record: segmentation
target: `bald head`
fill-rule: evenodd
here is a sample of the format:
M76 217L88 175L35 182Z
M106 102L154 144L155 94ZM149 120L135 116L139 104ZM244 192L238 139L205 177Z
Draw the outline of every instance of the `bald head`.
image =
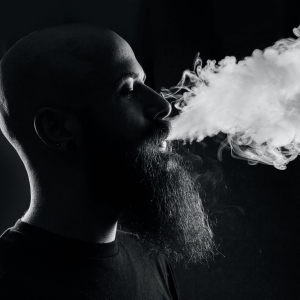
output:
M112 31L85 24L69 24L46 29L33 33L19 41L6 53L1 62L0 69L0 124L3 133L17 151L26 168L40 183L42 176L48 186L50 172L55 178L62 176L61 169L68 173L67 176L73 176L72 168L76 170L80 181L85 175L96 171L95 160L100 156L110 157L111 161L118 155L123 162L125 158L120 156L120 149L130 149L151 134L156 125L157 120L166 117L170 111L170 104L151 89L144 84L145 74L128 43ZM103 169L103 165L99 163L99 168ZM111 147L106 150L108 143Z
M124 40L113 32L88 25L72 24L47 29L31 34L14 45L6 54L1 63L0 76L0 122L2 131L15 148L23 161L29 176L31 195L30 208L23 217L25 221L69 237L90 241L99 241L99 236L110 242L115 238L116 223L122 214L122 225L141 236L141 240L148 241L151 248L179 257L187 256L189 260L205 257L211 250L211 232L201 206L201 201L186 167L185 162L167 146L165 140L169 133L169 122L164 119L170 114L170 104L145 84L145 74L130 47Z
M16 149L25 152L37 137L34 127L34 119L38 111L45 106L75 113L81 112L77 115L84 118L84 113L88 113L89 107L93 99L94 94L100 90L104 96L106 86L103 82L107 74L111 70L114 58L122 56L122 49L130 47L125 41L112 31L85 24L69 24L45 29L32 33L16 43L3 57L0 67L0 84L1 92L0 96L1 128L4 134Z

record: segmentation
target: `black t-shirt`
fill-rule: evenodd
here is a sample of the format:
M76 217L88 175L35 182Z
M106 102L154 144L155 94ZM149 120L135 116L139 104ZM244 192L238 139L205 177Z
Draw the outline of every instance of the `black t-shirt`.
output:
M0 300L17 299L39 300L48 299L54 300L63 299L88 299L93 300L100 299L115 300L113 299L132 300L138 299L142 300L179 299L175 279L171 266L162 255L154 257L148 255L131 234L121 231L117 231L116 240L110 243L102 244L84 242L68 238L18 220L14 227L7 229L0 238Z

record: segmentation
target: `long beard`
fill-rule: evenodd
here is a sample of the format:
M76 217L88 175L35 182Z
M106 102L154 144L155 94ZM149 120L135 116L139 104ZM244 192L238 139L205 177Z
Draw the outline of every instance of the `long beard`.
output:
M213 236L207 215L204 211L197 187L194 183L189 171L190 167L181 156L174 152L169 142L166 151L160 151L158 144L167 137L168 131L166 123L161 123L160 128L153 131L151 135L140 143L129 155L128 165L133 165L133 171L135 175L131 180L131 200L127 203L119 220L121 227L137 235L140 243L154 253L164 253L171 261L200 262L214 255Z

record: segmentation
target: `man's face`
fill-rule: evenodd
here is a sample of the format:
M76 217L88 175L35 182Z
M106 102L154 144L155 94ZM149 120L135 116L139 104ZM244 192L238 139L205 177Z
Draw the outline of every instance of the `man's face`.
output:
M101 93L96 104L94 117L98 125L106 139L117 142L123 149L132 147L138 140L142 140L155 127L155 122L164 119L169 115L171 108L170 104L163 98L145 84L146 74L136 59L132 50L128 44L123 40L117 40L111 53L107 60L110 63L106 65L105 70L104 84L101 84L105 90L101 89Z
M92 125L96 130L99 139L90 147L92 160L91 168L98 171L109 189L111 182L111 192L108 196L104 196L106 201L119 209L121 226L138 235L141 242L151 250L163 252L171 259L176 260L183 259L196 262L208 257L213 250L212 233L197 190L190 175L187 163L177 154L173 150L170 142L164 143L170 132L170 123L165 119L170 112L170 106L168 102L145 84L145 74L128 44L122 40L118 40L110 57L110 64L107 68L104 92L99 95L99 101L95 103L92 114Z

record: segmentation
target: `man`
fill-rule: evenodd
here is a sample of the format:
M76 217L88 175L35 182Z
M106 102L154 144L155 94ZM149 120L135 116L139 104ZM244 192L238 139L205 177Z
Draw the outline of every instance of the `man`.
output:
M171 126L166 119L170 112L170 104L146 85L144 72L127 42L113 32L86 24L70 24L45 29L29 35L18 42L6 53L1 62L0 124L3 133L17 151L25 166L30 182L31 198L30 207L23 217L3 234L0 240L0 299L177 299L176 285L170 264L165 260L165 255L172 260L198 261L208 258L213 251L212 234L195 186L189 174L187 165L166 140Z

